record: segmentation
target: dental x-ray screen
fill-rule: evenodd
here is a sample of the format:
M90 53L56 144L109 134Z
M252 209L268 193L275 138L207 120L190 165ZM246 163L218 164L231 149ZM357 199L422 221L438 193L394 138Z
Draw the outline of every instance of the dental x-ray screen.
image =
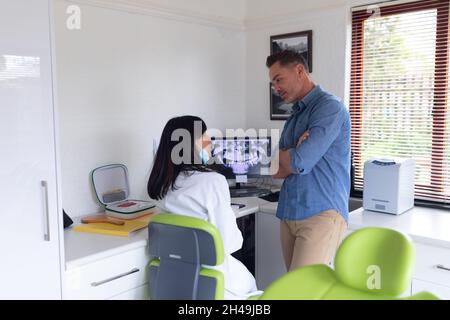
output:
M224 174L229 178L233 178L240 175L246 175L248 178L269 175L269 171L271 152L271 141L270 137L248 138L226 137L228 138L212 138L212 159L214 164L224 165L227 168L231 169L233 177L229 174Z

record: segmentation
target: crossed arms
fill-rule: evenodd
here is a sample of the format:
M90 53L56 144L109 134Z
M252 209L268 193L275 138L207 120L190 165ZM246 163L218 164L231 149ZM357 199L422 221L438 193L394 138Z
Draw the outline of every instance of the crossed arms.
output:
M346 111L338 101L330 101L329 102L314 110L311 115L307 131L301 135L296 145L279 151L279 159L274 159L272 170L273 178L285 178L292 174L308 174L313 168L327 152L342 130L346 115Z
M273 173L272 178L279 179L283 179L294 173L292 169L289 152L289 149L281 149L278 154L278 157L275 157L271 164L271 168L277 167L275 163L274 165L274 161L278 161L278 170L274 175ZM296 145L296 149L297 148L309 137L309 132L307 131L301 135Z

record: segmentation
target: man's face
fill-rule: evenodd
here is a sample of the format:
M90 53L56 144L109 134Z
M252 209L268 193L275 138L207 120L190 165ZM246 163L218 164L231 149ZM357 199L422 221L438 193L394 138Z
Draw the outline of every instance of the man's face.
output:
M296 101L300 99L301 94L303 85L303 77L302 77L304 70L302 65L298 64L292 64L284 66L281 66L279 62L277 62L271 66L269 70L269 76L273 87L283 100L283 101L287 103L291 103Z

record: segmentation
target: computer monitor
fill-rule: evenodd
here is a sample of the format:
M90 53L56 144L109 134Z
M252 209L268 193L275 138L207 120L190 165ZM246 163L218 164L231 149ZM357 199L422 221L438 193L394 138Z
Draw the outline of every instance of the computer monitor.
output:
M224 138L212 138L212 156L211 163L222 168L222 170L217 170L221 173L228 179L236 179L236 189L241 189L241 183L246 183L248 178L256 178L270 175L271 141L271 137L259 137L255 138L247 137L228 137ZM253 188L252 190L246 190L232 192L232 196L239 196L237 193L248 195L250 193L257 195L269 192L267 189L257 189Z

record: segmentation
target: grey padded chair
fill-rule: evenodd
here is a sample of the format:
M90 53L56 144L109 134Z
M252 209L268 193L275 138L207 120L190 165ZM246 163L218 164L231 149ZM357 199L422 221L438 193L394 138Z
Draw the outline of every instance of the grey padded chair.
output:
M223 263L224 255L222 240L219 232L216 227L204 220L180 215L163 213L155 216L150 223L148 228L149 236L149 251L151 258L148 268L149 290L150 299L161 300L211 300L224 298L224 277L222 273L206 266L215 266Z

